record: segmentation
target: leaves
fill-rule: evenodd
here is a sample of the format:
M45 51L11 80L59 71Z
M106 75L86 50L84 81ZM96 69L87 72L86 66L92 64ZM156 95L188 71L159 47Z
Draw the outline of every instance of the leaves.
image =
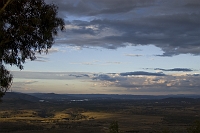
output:
M59 30L64 30L64 23L63 19L57 17L57 7L53 4L47 4L42 0L1 0L0 3L0 52L1 78L1 82L0 86L1 88L0 93L3 93L7 90L11 83L12 79L12 75L4 68L3 64L8 64L17 66L19 69L23 69L23 64L27 59L34 60L36 59L35 53L37 52L41 54L43 52L47 53L50 48L54 42L54 35L56 35Z
M12 83L12 79L13 77L11 73L10 75L10 72L6 70L4 66L2 64L0 67L0 96L1 98L10 87Z
M42 0L14 0L12 3L5 7L5 11L1 14L0 19L1 22L0 27L0 49L2 52L2 56L1 58L5 64L15 65L21 69L23 68L22 64L28 59L35 60L35 52L43 53L41 52L47 52L54 42L54 35L56 35L59 29L63 30L64 24L62 19L56 17L57 13L57 7L52 4L48 5Z

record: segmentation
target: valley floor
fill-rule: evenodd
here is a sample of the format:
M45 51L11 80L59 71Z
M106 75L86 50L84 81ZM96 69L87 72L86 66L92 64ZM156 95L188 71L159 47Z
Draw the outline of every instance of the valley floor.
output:
M177 100L173 101L151 100L104 100L84 101L80 102L60 101L38 102L30 102L21 100L10 100L0 103L0 132L3 133L7 132L14 133L60 133L66 132L81 133L109 133L109 129L110 125L113 121L117 121L118 123L120 133L187 133L187 129L192 125L195 120L200 120L200 105L199 101L193 101L191 102L186 100L184 101Z

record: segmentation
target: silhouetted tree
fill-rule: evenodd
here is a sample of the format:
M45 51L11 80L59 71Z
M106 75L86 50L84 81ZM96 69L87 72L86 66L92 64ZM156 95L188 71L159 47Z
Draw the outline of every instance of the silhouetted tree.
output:
M0 82L1 83L0 90L0 97L2 97L6 91L10 86L12 81L12 76L9 71L6 70L3 65L1 66L0 67L0 77L1 75Z
M118 129L119 131L118 127L119 129L118 124L118 123L119 122L115 121L111 123L109 129L109 133L119 133Z
M187 129L188 133L200 133L200 121L198 120L196 121L195 121L193 125Z
M5 64L16 65L19 69L23 69L23 63L25 63L26 59L35 60L36 58L35 53L47 53L50 48L54 42L54 35L57 35L58 30L64 30L64 23L63 19L57 17L57 7L53 4L47 4L42 0L1 0L0 3L0 65L1 69L0 82L1 91L0 94L0 98L6 91L11 84L12 79L12 75L6 70L4 66Z

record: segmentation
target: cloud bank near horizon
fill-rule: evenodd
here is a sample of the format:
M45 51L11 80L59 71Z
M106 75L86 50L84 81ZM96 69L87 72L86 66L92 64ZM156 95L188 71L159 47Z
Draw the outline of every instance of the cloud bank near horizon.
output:
M175 93L188 94L186 93L195 94L200 94L199 85L200 87L200 74L186 73L176 74L178 73L171 74L167 74L155 72L148 72L142 71L118 73L89 73L75 72L77 73L69 72L18 72L14 71L12 72L16 79L21 79L20 82L14 82L12 88L18 89L30 86L34 87L34 85L40 84L41 86L43 80L49 81L52 85L56 79L55 85L57 82L63 86L72 89L77 85L72 83L78 80L77 84L84 83L87 88L91 90L98 89L96 92L97 93L102 90L107 93L128 93L132 94L137 93L162 93L170 94ZM43 87L49 84L44 84ZM81 89L79 85L77 88Z

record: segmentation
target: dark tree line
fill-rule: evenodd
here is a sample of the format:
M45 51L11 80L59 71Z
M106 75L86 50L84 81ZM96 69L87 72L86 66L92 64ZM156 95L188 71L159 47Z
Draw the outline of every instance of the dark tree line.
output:
M47 53L50 48L54 42L54 36L57 35L57 32L64 29L64 22L62 18L57 17L57 6L53 4L47 4L42 0L1 0L0 3L0 98L2 97L12 84L12 74L4 67L8 64L17 66L19 69L23 69L23 63L28 59L33 60L37 59L35 55L37 53L41 54L42 53Z

